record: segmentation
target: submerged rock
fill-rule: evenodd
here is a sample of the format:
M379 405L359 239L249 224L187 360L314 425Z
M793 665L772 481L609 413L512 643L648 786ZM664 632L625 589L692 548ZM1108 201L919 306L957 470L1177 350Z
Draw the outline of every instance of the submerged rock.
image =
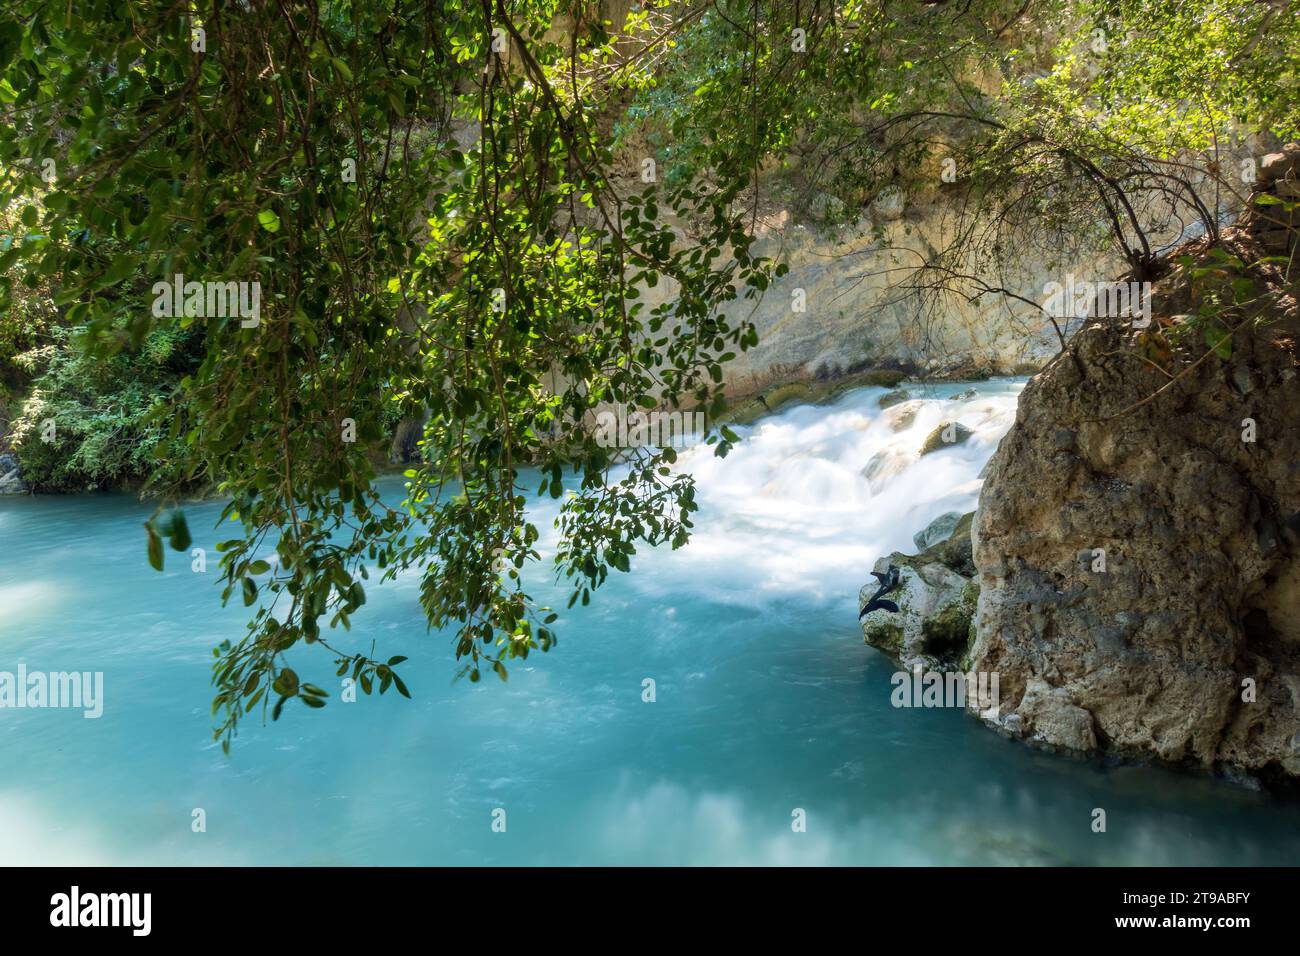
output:
M927 437L920 450L922 456L945 448L952 447L965 443L969 438L973 436L974 432L959 422L952 421L945 422L934 429Z
M918 413L923 406L924 402L920 400L909 400L902 404L896 405L889 409L886 418L892 430L896 433L904 431L912 426Z
M884 448L879 451L869 460L860 473L867 481L872 494L877 494L888 484L890 479L899 474L913 463L914 459L911 454L895 448Z
M879 398L878 403L881 408L887 408L909 400L910 396L906 389L899 388L888 392Z

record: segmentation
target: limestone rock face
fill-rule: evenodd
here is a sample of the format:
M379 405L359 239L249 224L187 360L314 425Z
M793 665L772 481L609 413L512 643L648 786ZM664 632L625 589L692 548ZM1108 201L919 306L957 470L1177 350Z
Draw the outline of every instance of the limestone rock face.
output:
M870 209L876 218L886 221L893 221L902 218L906 205L906 196L901 188L891 185L882 190L871 203Z
M940 313L918 322L914 301L897 290L899 264L914 263L955 241L949 202L911 195L892 185L866 207L846 209L828 197L815 197L809 210L771 209L760 218L752 254L786 262L790 271L772 283L760 299L739 298L721 309L732 321L753 321L760 337L757 345L739 354L723 368L727 392L733 399L746 398L782 384L836 380L863 368L896 363L930 377L972 378L979 374L1018 374L1039 369L1060 346L1040 310L1017 299L955 300ZM1123 262L1102 251L1065 260L1059 249L1024 249L1002 267L999 283L1032 303L1042 300L1044 284L1068 273L1113 276ZM679 291L671 281L661 281L657 286L640 290L647 310L677 298ZM686 226L667 216L663 221L684 234Z
M1294 345L1300 336L1293 298L1277 292L1261 325L1248 318L1233 331L1231 357L1205 356L1198 332L1175 340L1194 343L1177 368L1204 359L1146 403L1168 380L1133 357L1155 336L1113 321L1090 324L1073 341L1077 356L1061 355L1028 383L1020 398L1016 422L991 460L975 522L973 554L980 580L972 667L999 673L1004 716L1015 712L1027 737L1061 748L1139 754L1282 781L1300 778L1300 386ZM1177 270L1155 290L1158 335L1178 327L1191 288ZM1254 231L1238 230L1235 254L1247 261L1265 254Z
M420 461L421 455L419 444L424 435L425 417L408 417L401 420L395 430L390 444L389 455L390 462L397 464L415 463Z

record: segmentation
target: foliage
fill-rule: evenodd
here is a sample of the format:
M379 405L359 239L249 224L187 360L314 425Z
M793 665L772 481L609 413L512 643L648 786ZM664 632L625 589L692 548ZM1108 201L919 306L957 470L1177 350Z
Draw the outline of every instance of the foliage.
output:
M0 288L3 292L3 306L0 310L0 400L8 390L17 391L26 384L28 374L18 363L19 356L50 341L49 334L58 317L52 301L52 291L49 281L36 276L23 276L16 267L0 273ZM25 230L22 224L22 212L31 204L16 204L0 209L0 254L6 253L15 245L16 235Z
M895 177L914 181L937 173L934 152L946 153L967 132L960 121L970 110L991 111L996 105L980 78L1012 67L1021 54L1000 40L1025 7L1005 0L977 0L946 10L915 2L885 5L850 2L827 8L786 3L756 5L738 0L710 5L671 52L668 65L643 91L628 113L628 130L648 121L671 166L670 175L688 179L712 174L716 154L733 152L736 143L751 144L750 161L757 164L773 156L786 165L770 184L791 187L806 206L814 192L824 191L843 200L849 209L861 205ZM1044 20L1056 15L1063 4L1043 1L1034 14Z
M181 443L166 436L168 400L176 388L186 365L192 362L192 334L162 328L150 333L139 352L122 351L101 359L90 356L75 342L75 332L57 326L49 330L51 344L24 353L16 361L33 377L32 390L13 423L11 439L19 454L25 480L39 491L91 490L138 484L164 474L184 452ZM54 422L52 440L46 441L45 422Z
M170 2L89 0L73 16L35 0L18 0L0 21L3 204L45 188L37 168L48 157L58 166L33 235L0 261L62 282L55 300L84 328L99 362L162 331L193 327L200 315L155 315L147 284L180 274L192 281L260 282L260 322L205 317L202 362L181 384L173 437L184 441L182 479L219 481L231 536L221 546L225 598L238 595L254 614L246 638L220 648L215 676L218 735L227 746L241 714L260 704L277 717L286 698L321 703L288 669L283 654L299 642L323 645L368 688L398 686L393 663L330 642L365 602L364 578L417 566L430 625L449 629L470 678L552 645L554 615L524 592L519 568L537 558L538 533L525 510L524 464L538 469L544 493L563 499L558 569L584 604L612 569L627 570L638 543L685 543L695 505L690 477L672 473L673 450L639 449L616 477L610 472L616 450L600 447L582 421L601 404L718 403L721 363L754 341L752 327L718 312L718 305L764 285L770 265L754 260L732 203L745 171L721 165L717 185L648 186L634 195L617 194L604 175L612 156L590 127L604 103L562 85L578 49L606 43L599 30L578 29L568 51L545 35L557 12L591 21L596 5L537 2L345 2L198 4L188 19ZM391 401L429 413L422 468L411 470L407 502L398 509L379 499L367 450ZM680 245L662 219L669 212L696 227L696 243ZM641 296L664 282L674 296L652 305Z
M223 496L222 594L251 608L248 634L216 649L216 734L228 747L241 715L259 706L274 719L291 699L316 709L325 699L288 664L286 651L318 643L365 690L408 692L396 666L341 636L367 599L362 581L418 569L428 624L449 633L470 681L554 644L556 615L525 592L521 570L541 558L526 495L535 492L561 500L555 570L584 605L613 570L628 571L639 546L686 543L697 507L691 478L673 470L673 449L606 449L587 425L601 406L722 408L722 366L758 340L739 299L757 297L784 268L751 252L765 166L789 159L788 184L807 193L826 189L854 209L896 180L939 184L939 160L953 159L962 177L948 194L958 220L953 245L926 257L918 291L987 295L996 262L1037 241L1111 242L1139 273L1159 260L1142 220L1154 204L1218 228L1193 171L1227 188L1219 151L1238 124L1285 136L1296 129L1297 23L1291 12L1245 0L1013 0L808 4L779 0L642 3L623 25L605 21L599 0L212 0L181 7L163 0L84 0L75 11L39 0L10 0L0 19L0 208L22 208L23 240L0 252L0 272L17 270L85 332L87 361L111 376L135 376L156 342L192 342L200 352L170 398L167 438L149 431L146 392L124 394L118 424L95 395L117 394L60 348L48 353L41 394L60 417L97 416L89 437L128 427L176 452L170 481L216 482ZM406 500L396 507L377 495L372 450L397 417L426 420L420 466L409 470ZM256 283L262 304L255 318L156 307L153 282ZM628 185L615 150L646 134L668 166L664 176ZM156 567L189 535L182 518L160 513L146 528L146 555ZM108 442L89 440L80 467L136 468L140 452L112 460ZM0 287L5 312L15 303L12 282ZM733 435L710 436L723 455Z

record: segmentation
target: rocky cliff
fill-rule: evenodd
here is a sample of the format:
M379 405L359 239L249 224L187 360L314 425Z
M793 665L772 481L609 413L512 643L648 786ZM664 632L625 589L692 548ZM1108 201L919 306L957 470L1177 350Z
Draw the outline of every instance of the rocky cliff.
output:
M1091 324L1023 390L1015 424L991 460L974 525L974 557L980 587L971 660L974 669L999 673L1002 705L995 723L1005 731L1063 749L1141 755L1273 781L1300 780L1300 382L1296 350L1296 215L1288 205L1300 196L1300 147L1266 160L1256 205L1212 248L1204 239L1175 250L1154 290L1154 319L1147 329L1106 319Z

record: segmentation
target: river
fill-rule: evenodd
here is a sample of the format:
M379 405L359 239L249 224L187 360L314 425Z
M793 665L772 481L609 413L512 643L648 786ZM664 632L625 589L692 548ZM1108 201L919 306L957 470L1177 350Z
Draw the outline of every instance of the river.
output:
M455 682L450 640L424 627L415 575L369 589L369 604L355 617L350 644L411 658L402 671L414 695L342 701L327 656L307 649L292 658L301 676L332 691L323 711L292 705L276 725L247 720L229 758L210 738L211 648L243 633L244 608L220 608L215 570L217 504L187 504L190 529L212 559L205 575L170 551L166 574L148 568L141 525L153 508L124 495L0 499L0 670L103 672L104 715L90 720L74 709L0 709L0 863L97 864L1288 864L1300 859L1300 807L1220 781L1166 770L1057 757L999 738L956 709L895 709L890 703L892 663L860 639L855 600L876 556L911 547L911 536L942 512L974 508L981 469L1012 421L1021 380L994 380L957 400L969 385L929 387L911 425L895 432L874 388L849 392L830 405L793 407L741 431L743 440L724 461L699 448L680 458L699 480L699 533L686 549L643 552L585 607L561 614L559 647L512 667L509 681ZM915 453L931 428L953 416L976 430L970 442L917 459ZM548 564L530 571L530 591L563 606ZM899 452L873 485L860 472L873 455L890 447ZM546 526L555 506L548 499L534 506ZM401 479L385 479L385 494L401 499ZM1091 828L1097 807L1106 811L1106 832ZM645 679L655 681L655 701L642 700Z

